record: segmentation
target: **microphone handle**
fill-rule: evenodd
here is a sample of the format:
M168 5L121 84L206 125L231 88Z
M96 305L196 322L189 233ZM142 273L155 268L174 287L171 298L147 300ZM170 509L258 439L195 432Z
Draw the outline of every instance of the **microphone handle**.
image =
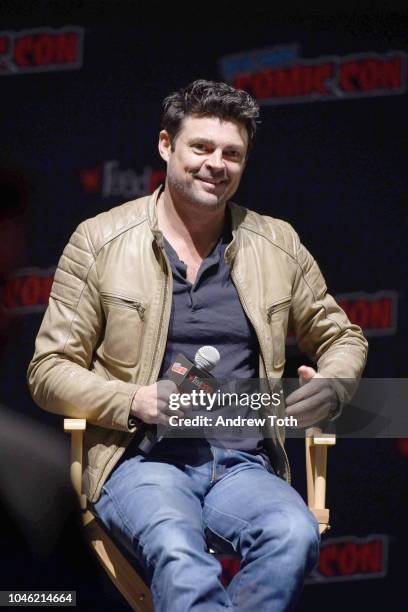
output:
M137 447L145 454L149 454L158 442L160 442L164 435L162 435L158 438L155 431L151 430L147 430L143 438Z
M190 382L185 388L186 373L196 373L200 379L205 378L212 379L213 377L211 373L207 370L205 368L199 367L197 363L189 361L184 355L178 354L176 357L177 365L184 366L184 373L177 372L173 372L171 367L165 372L164 377L175 382L180 391L190 392L192 386ZM156 432L148 429L138 447L140 450L146 454L150 453L156 444L162 440L166 432L164 432L161 436L157 437Z

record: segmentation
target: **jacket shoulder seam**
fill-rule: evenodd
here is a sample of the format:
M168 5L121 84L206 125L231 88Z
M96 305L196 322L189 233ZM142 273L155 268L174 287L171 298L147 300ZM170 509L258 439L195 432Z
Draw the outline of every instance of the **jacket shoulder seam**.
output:
M256 229L247 225L244 223L242 227L248 231L252 232L260 236L265 239L270 243L277 248L278 248L288 255L293 259L297 261L295 254L283 246L277 241L268 236L266 232L263 232Z

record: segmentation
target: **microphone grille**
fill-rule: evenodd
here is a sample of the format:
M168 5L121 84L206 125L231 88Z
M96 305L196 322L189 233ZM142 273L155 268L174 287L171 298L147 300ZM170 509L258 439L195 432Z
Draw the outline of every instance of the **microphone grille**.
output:
M197 366L206 370L211 371L218 363L220 359L220 353L215 347L211 346L202 346L196 353L194 360Z

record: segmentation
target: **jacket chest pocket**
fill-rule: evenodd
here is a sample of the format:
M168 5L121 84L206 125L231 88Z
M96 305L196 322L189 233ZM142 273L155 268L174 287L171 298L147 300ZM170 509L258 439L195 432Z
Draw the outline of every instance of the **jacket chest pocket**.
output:
M136 365L139 359L145 324L145 318L146 304L131 297L103 292L101 292L101 298L106 317L106 325L105 334L103 342L103 353L107 360L118 365L130 367Z
M283 368L285 361L285 354L286 340L288 325L289 312L291 301L291 296L287 296L272 303L267 309L267 321L270 326L272 340L273 356L273 365L274 369L278 369Z

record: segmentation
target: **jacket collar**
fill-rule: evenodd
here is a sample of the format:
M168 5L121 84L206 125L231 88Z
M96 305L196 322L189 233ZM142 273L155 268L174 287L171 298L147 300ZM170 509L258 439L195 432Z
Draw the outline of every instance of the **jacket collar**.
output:
M157 202L160 195L164 188L162 184L147 198L146 209L147 220L151 231L159 247L164 248L164 238L162 233L158 227L157 212Z

